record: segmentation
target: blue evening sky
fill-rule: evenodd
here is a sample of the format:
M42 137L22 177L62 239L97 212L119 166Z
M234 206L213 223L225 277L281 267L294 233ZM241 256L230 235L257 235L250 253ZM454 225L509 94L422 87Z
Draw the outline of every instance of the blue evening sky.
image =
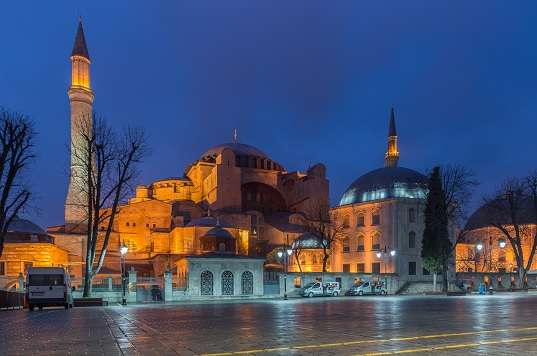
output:
M62 223L64 201L67 187L69 118L67 91L70 78L70 57L78 16L82 16L92 63L92 85L96 95L95 110L119 128L127 125L144 126L152 153L143 163L140 183L149 183L154 179L178 175L208 147L231 140L233 128L237 127L240 142L257 146L289 170L303 170L319 161L327 165L332 205L338 202L346 187L361 174L383 165L389 108L395 105L401 156L400 165L424 172L437 164L462 164L473 169L482 183L473 204L478 204L482 195L490 193L506 176L523 175L537 167L537 1L250 1L137 1L17 1L0 3L0 106L30 115L39 133L37 147L38 157L28 178L36 194L31 218L43 226Z

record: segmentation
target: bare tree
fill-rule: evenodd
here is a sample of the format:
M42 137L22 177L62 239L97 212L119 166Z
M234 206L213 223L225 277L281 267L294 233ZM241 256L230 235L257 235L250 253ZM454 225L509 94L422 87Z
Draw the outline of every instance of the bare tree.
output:
M0 112L0 256L2 255L4 244L6 234L9 226L13 220L26 207L31 195L30 190L24 185L22 179L25 171L29 164L35 156L33 151L35 134L31 121L25 115L7 111L2 109Z
M345 231L347 228L342 221L339 220L336 213L330 213L328 205L319 204L315 209L315 215L312 219L305 221L305 229L319 238L319 242L323 252L322 265L322 273L327 272L328 268L328 264L331 252L337 241L346 236Z
M128 128L118 136L104 120L95 116L91 119L80 120L76 129L79 140L72 145L73 154L77 163L81 177L77 180L80 193L86 198L84 209L87 234L84 285L84 298L91 295L92 280L99 272L103 265L115 219L120 209L120 204L126 197L137 174L137 164L141 162L146 152L145 143L145 138L141 130ZM100 242L100 251L98 251L98 242Z
M509 242L514 254L518 272L519 286L525 286L527 272L531 268L537 246L537 172L523 179L515 178L510 178L505 181L494 195L493 198L487 199L484 208L488 222L502 234ZM525 246L529 246L529 253L525 257Z

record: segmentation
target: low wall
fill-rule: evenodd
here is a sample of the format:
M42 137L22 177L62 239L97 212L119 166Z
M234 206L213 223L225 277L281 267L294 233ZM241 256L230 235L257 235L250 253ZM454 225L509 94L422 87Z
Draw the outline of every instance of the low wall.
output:
M464 284L465 287L468 286L473 290L478 290L479 284L484 283L488 285L492 285L493 288L497 290L517 288L537 288L537 273L529 273L527 276L527 286L520 285L518 279L518 274L514 273L498 273L476 272L458 272L456 275L458 284Z
M316 272L298 273L300 272L292 272L287 274L287 279L284 273L280 274L280 295L283 296L285 292L285 281L287 281L287 295L290 297L298 297L303 286L311 282L318 280L323 280L324 282L333 281L340 281L341 293L343 294L360 280L371 280L378 279L386 284L388 294L395 294L406 281L402 281L398 275L394 274L388 274L378 275L362 273L328 272L324 273ZM420 277L420 281L424 279ZM425 278L425 280L429 280L429 278Z

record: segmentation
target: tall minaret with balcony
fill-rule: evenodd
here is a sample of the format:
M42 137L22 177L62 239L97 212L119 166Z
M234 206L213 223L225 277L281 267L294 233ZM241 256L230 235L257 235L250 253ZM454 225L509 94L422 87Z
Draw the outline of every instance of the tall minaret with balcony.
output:
M82 193L81 188L83 181L83 166L79 155L76 154L77 150L81 152L81 145L80 126L91 127L92 123L92 118L94 94L91 88L90 79L90 59L83 30L82 21L79 19L78 27L73 48L70 59L72 68L71 75L71 84L68 91L68 95L70 102L70 122L71 130L70 145L71 153L69 186L65 206L65 225L78 225L85 220L85 211L84 207L87 206L87 197Z
M391 108L390 117L388 135L388 145L387 150L385 154L385 167L397 167L399 158L399 153L397 143L398 138L397 136L395 122L395 118L394 107Z

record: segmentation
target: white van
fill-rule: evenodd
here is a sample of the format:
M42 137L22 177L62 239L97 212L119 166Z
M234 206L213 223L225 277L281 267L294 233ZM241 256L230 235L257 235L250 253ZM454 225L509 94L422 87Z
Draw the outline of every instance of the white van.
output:
M73 306L73 300L71 292L71 288L69 274L63 268L51 267L32 267L28 269L26 280L26 299L30 311L33 311L36 306L41 309L45 306L63 306L67 309Z
M305 297L322 296L338 296L340 293L340 287L338 282L328 282L323 285L319 281L315 281L305 285L300 294Z

